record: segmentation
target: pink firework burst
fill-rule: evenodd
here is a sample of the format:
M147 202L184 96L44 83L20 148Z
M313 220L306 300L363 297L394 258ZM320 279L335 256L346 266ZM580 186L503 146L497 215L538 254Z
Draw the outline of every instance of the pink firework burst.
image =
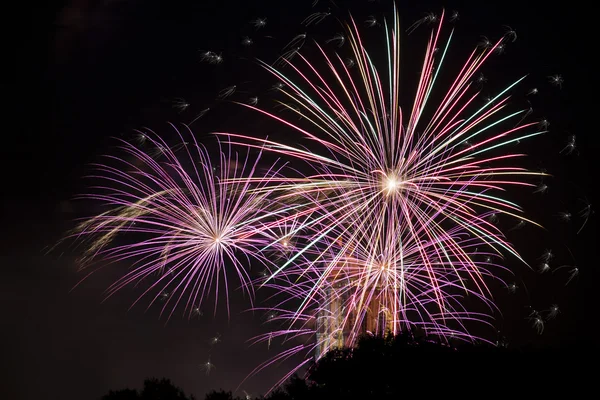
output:
M222 290L227 294L233 281L237 280L248 294L253 294L254 290L248 270L251 258L265 265L271 265L259 250L267 244L257 228L270 213L266 209L267 193L252 188L247 178L256 173L261 155L251 161L250 152L243 154L235 153L229 146L218 143L218 149L211 151L196 142L190 132L190 142L185 142L181 133L177 131L182 142L172 148L152 132L144 133L149 149L162 149L156 158L153 150L146 151L132 144L124 143L122 147L127 157L108 157L115 165L96 165L97 172L93 177L104 181L104 185L95 187L96 193L85 196L111 206L110 210L80 224L74 235L89 243L83 259L85 266L97 259L107 262L133 262L132 268L107 289L107 297L129 285L149 281L149 286L135 302L146 296L152 298L148 307L158 300L163 300L162 312L170 309L169 318L180 304L190 315L203 304L213 292L215 313L219 294ZM273 167L263 171L263 178L277 172ZM218 162L214 164L210 155L216 156ZM227 309L229 313L229 298L226 294ZM225 183L232 179L239 183Z
M462 307L461 296L477 297L493 309L488 281L495 278L502 267L497 263L508 254L525 263L490 217L502 215L538 225L523 216L523 209L503 196L510 187L533 187L530 177L545 175L514 165L524 154L515 153L509 145L544 133L536 122L520 124L527 109L507 112L510 91L525 78L517 79L479 107L476 80L482 66L503 42L502 38L488 46L473 50L445 92L435 101L432 95L453 35L444 43L441 38L444 13L429 38L417 88L410 112L406 113L400 105L400 75L399 16L395 11L393 24L386 26L388 64L381 71L366 50L354 20L349 24L346 37L356 64L351 71L337 54L331 55L322 47L317 45L326 66L324 70L300 53L286 63L291 72L285 74L275 67L263 64L282 84L281 92L288 98L289 109L302 117L306 124L291 121L262 109L246 105L296 131L297 139L312 142L309 148L238 134L225 133L233 143L264 149L288 158L291 163L305 163L312 172L299 177L282 177L262 188L283 203L289 198L304 199L303 206L294 207L298 215L311 215L302 225L303 241L296 244L297 252L268 276L263 284L273 286L277 292L297 302L296 308L284 307L285 300L277 308L290 325L279 332L286 337L319 332L314 322L319 314L328 313L338 321L334 324L327 323L325 342L351 346L358 334L369 330L398 332L408 325L419 325L427 334L472 339L461 321L472 320L487 321L486 315L470 313ZM481 261L466 251L470 248L485 248L485 259ZM305 351L307 346L297 346L294 353ZM292 356L288 351L274 360Z

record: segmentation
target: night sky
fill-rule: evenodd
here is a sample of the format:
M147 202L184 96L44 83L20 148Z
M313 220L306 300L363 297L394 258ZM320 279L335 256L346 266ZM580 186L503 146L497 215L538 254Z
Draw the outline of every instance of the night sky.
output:
M78 250L65 246L45 254L75 224L74 219L95 212L94 204L71 201L74 196L86 192L88 165L114 150L115 137L130 139L135 128L147 127L158 133L173 134L166 122L189 123L199 111L208 107L215 110L191 126L201 140L214 130L274 132L277 128L255 116L230 105L213 105L218 91L235 83L242 87L240 96L260 93L266 102L273 79L250 61L257 57L272 61L291 37L308 30L299 23L312 12L311 1L241 1L76 0L57 2L18 14L22 24L18 31L5 27L4 37L17 37L4 48L11 71L1 78L6 105L2 139L3 233L0 276L0 301L4 341L0 397L10 399L96 399L111 389L138 387L146 376L166 377L201 398L209 389L234 389L254 367L270 356L265 346L249 347L246 341L263 330L263 316L246 312L247 301L235 293L230 321L223 312L190 320L176 316L167 325L154 308L146 312L144 305L128 310L137 293L125 290L102 304L102 291L121 274L119 268L104 269L71 291L82 276L74 262ZM483 35L498 39L507 24L517 32L518 39L484 68L490 90L529 73L515 101L525 104L525 92L537 86L541 94L532 99L534 118L550 120L550 133L523 148L529 155L528 166L552 174L547 195L518 192L514 198L524 205L529 217L544 224L545 230L527 227L508 236L533 266L534 272L514 262L515 281L521 289L513 295L499 286L496 299L503 313L497 326L513 347L558 348L581 342L595 348L595 300L583 289L594 281L596 262L595 214L578 236L580 217L569 225L559 222L555 214L568 209L575 215L584 207L578 199L586 198L594 205L598 146L596 115L593 111L596 80L589 66L598 40L590 17L576 1L563 8L544 2L476 2L464 4L397 1L405 28L428 11L459 10L460 18L451 50L453 59L461 62ZM392 1L336 1L338 8L323 0L315 7L345 19L349 10L358 22L370 15L391 16ZM422 27L404 39L405 79L416 78L430 27ZM566 286L567 272L541 276L534 270L545 248L553 248L558 265L576 263L582 274ZM562 313L538 336L527 320L527 305L542 311L556 302ZM264 393L279 377L281 371L269 370L241 385L250 394ZM324 39L342 30L335 18L314 27L315 35ZM222 51L225 61L220 65L208 65L199 59L202 50ZM367 48L375 52L384 30L375 28L367 34ZM579 154L559 155L570 134L576 135ZM207 376L198 367L210 356L217 369ZM547 77L558 73L565 78L562 90L549 84ZM258 17L267 17L267 26L258 32L248 22ZM183 98L191 104L183 113L172 106L175 98ZM248 50L239 43L245 35L253 37L255 45ZM209 339L218 334L223 341L210 350Z

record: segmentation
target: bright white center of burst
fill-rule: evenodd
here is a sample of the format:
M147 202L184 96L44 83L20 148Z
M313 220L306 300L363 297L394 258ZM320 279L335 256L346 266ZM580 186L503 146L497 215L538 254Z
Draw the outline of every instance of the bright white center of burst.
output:
M288 243L285 239L282 244L283 244L284 247L287 247L288 245Z
M397 191L401 187L402 183L395 175L391 175L386 177L384 183L384 187L387 192L387 194L391 194Z
M214 239L215 244L219 244L221 242L221 238L220 236L216 236Z

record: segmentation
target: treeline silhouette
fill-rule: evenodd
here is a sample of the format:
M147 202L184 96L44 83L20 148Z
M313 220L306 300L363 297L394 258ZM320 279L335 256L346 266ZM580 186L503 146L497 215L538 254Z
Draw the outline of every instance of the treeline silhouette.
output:
M402 334L397 336L366 336L360 339L356 347L332 350L311 366L303 377L294 376L281 387L264 396L252 398L265 400L378 399L396 399L418 395L423 397L476 394L486 397L496 398L502 395L521 397L526 391L538 395L544 393L558 395L557 390L569 390L569 395L583 388L581 378L594 369L587 369L586 362L591 361L597 365L592 351L573 344L566 349L547 351L528 349L514 349L500 346L482 345L453 346L427 338L417 338L410 334ZM148 379L141 391L127 389L110 392L101 400L194 400L194 396L186 397L183 391L168 380ZM208 393L204 400L246 400L228 391L221 390Z
M110 392L102 397L102 400L138 400L142 399L147 400L195 400L194 396L187 397L181 388L177 387L168 379L154 379L146 379L142 390L138 391L133 389L124 389L115 391L111 390Z

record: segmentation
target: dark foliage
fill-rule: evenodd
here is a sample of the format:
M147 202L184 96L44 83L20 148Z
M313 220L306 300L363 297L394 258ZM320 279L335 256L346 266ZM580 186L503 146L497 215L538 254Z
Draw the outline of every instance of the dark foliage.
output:
M221 390L219 391L212 391L210 392L206 395L205 400L240 400L242 399L238 397L234 397L231 391L226 392L226 391Z
M579 373L578 377L586 376L576 369L586 357L591 361L592 353L585 353L574 345L567 351L547 351L519 350L489 345L451 345L427 338L402 334L397 336L366 336L360 339L355 348L344 348L331 351L310 367L304 378L294 376L282 387L265 396L262 400L312 400L331 399L360 400L371 399L384 400L415 396L429 398L437 396L456 396L493 394L493 398L527 392L539 395L550 392L559 387L565 387ZM183 391L166 379L160 380L145 380L143 391L139 392L128 389L108 393L102 400L194 400L185 396ZM225 390L208 392L204 400L244 400ZM547 382L548 376L560 373L560 380Z
M138 390L126 389L122 389L124 390L112 391L111 391L106 395L102 397L102 400L136 400L140 399L139 395L137 391Z
M403 334L396 336L376 337L364 336L353 349L347 348L331 351L312 366L304 379L293 377L282 389L267 396L267 400L374 399L397 399L409 396L431 398L439 396L461 397L469 395L500 397L529 392L534 394L551 393L557 388L567 386L573 390L567 378L575 373L573 367L584 353L574 347L567 350L541 351L526 351L489 345L451 345L424 337L415 337L411 334ZM554 373L561 373L561 379L549 383L548 376Z
M145 380L143 388L140 392L130 389L125 389L117 391L111 391L106 395L102 397L102 400L194 400L193 396L188 397L184 394L183 390L176 386L168 379L164 379L159 380L154 378Z

